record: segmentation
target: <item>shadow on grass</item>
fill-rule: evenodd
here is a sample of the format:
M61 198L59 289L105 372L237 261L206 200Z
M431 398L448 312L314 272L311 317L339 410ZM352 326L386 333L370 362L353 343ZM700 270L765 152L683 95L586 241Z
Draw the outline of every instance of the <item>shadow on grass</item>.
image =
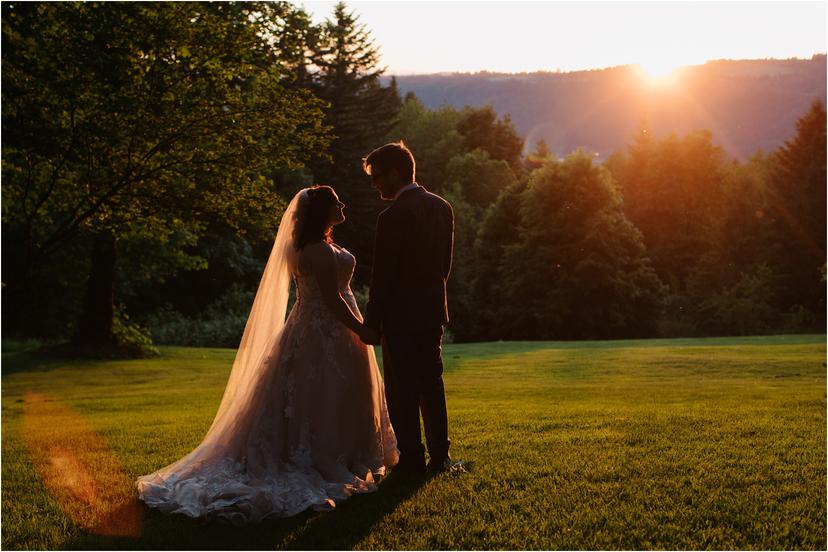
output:
M8 351L4 349L2 356L2 378L15 373L22 372L49 371L48 370L73 364L79 364L84 362L80 360L68 361L65 359L44 354L42 350L36 349L30 349L14 350Z
M99 536L84 533L65 543L62 548L71 550L106 549L116 550L133 549L175 550L218 549L234 550L249 549L286 549L309 550L330 549L345 550L354 548L382 520L426 484L428 480L396 477L392 474L382 483L376 493L356 495L338 505L335 510L323 513L305 512L291 518L266 521L260 524L240 527L207 522L182 515L167 515L144 506L144 522L142 535L136 538Z
M4 341L2 345L2 377L22 372L42 372L54 369L88 365L109 360L135 360L155 358L159 355L135 356L134 351L125 351L119 347L96 350L93 355L90 349L79 348L67 342L50 343Z
M351 549L364 539L379 522L428 483L427 479L413 479L405 477L396 477L392 473L376 493L352 497L336 511L319 516L309 522L303 531L297 532L292 540L283 544L285 548L304 550L333 549Z

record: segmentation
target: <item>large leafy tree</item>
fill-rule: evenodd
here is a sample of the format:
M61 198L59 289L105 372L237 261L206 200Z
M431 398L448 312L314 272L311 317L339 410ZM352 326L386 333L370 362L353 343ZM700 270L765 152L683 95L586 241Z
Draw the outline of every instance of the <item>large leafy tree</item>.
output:
M478 339L491 340L513 337L522 338L529 335L533 327L533 318L530 312L513 310L514 316L505 317L506 301L515 291L506 273L506 268L503 262L507 252L520 241L521 213L521 198L529 180L525 178L516 181L502 190L495 202L487 208L480 220L473 253L476 260L472 288L472 294L474 306L474 333Z
M475 249L475 243L486 208L493 204L502 190L515 185L516 179L506 161L491 159L485 151L476 149L468 153L453 157L449 163L444 177L447 184L441 192L453 207L455 218L455 236L452 275L448 283L451 313L451 330L457 338L466 340L475 338L478 332L480 312L474 298L474 283L479 274L482 261L489 254L477 255Z
M418 181L431 190L440 192L456 183L461 183L464 195L474 204L485 207L491 204L497 196L523 170L520 155L524 139L517 133L508 115L499 119L490 106L476 107L466 107L461 110L446 106L433 110L428 110L412 92L405 99L396 124L390 133L390 137L404 139L416 156Z
M502 246L503 254L497 268L502 293L488 300L501 307L491 323L506 325L505 337L536 338L601 338L648 335L653 332L660 306L662 285L647 257L641 235L623 213L621 196L609 172L603 167L594 164L591 155L578 151L560 161L549 159L542 168L533 172L526 187L518 197L519 224L515 231L517 238L514 243ZM509 219L508 211L514 212L513 205L501 204L507 211L502 218L493 215L490 220ZM490 228L482 237L493 235ZM479 245L485 251L485 242Z
M456 156L467 152L464 139L457 128L461 116L460 112L448 105L434 110L427 109L414 93L408 93L399 114L398 119L388 138L390 140L403 139L416 157L417 180L429 190L440 192L447 186L445 175L449 162Z
M325 144L320 105L309 92L287 88L288 72L279 64L279 33L296 9L286 3L7 3L2 6L3 122L3 223L19 240L20 262L3 275L7 293L23 301L33 291L26 286L52 255L83 239L91 249L84 307L75 341L93 347L112 342L113 295L116 259L120 245L140 238L151 244L181 248L192 243L211 221L225 224L240 234L273 232L282 202L265 176L282 167L298 166L308 155L323 149Z
M480 149L488 153L491 158L505 161L517 172L521 167L521 155L524 143L523 137L518 134L509 115L498 118L497 114L492 107L490 105L481 107L467 107L462 111L461 118L457 126L458 130L462 136L467 150Z
M733 161L723 167L723 194L721 220L715 222L719 227L719 239L709 243L693 264L688 276L684 304L688 306L676 314L690 322L692 333L713 335L759 333L767 332L779 323L779 314L774 307L775 287L775 275L767 263L769 247L772 242L768 215L767 190L771 158L760 152L745 162Z
M458 185L464 198L473 206L480 210L484 209L494 203L501 191L514 183L516 178L509 165L503 160L492 159L486 151L476 149L468 153L453 157L448 164L444 178L447 183Z

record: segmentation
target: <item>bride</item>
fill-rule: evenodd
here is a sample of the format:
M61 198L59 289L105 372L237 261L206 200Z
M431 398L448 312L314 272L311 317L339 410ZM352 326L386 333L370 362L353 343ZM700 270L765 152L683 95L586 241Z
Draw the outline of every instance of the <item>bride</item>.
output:
M356 258L331 240L332 227L344 221L343 206L330 186L316 186L299 191L286 209L255 298L217 414L201 444L183 458L137 480L138 496L149 506L165 512L227 521L236 525L294 515L307 509L326 510L353 494L377 490L376 482L398 459L395 436L389 420L381 377L372 347L364 345L359 336L366 332L349 284ZM297 300L285 321L291 279L297 284Z

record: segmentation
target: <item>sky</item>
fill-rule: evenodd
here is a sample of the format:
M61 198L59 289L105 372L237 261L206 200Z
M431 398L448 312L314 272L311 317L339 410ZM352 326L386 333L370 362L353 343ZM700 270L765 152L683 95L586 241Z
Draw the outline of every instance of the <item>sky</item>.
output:
M653 75L667 74L677 66L701 64L711 59L810 58L814 53L826 53L828 9L827 2L715 2L711 1L681 2L656 1L642 2L454 1L352 1L345 4L360 16L379 46L388 75L419 74L423 73L492 71L496 72L569 71L638 64ZM314 22L321 22L332 14L334 1L297 1L313 15Z

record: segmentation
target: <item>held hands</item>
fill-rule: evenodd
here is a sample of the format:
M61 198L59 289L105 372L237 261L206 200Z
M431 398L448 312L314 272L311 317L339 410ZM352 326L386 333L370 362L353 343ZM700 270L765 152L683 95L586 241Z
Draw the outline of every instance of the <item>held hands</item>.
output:
M362 342L368 345L380 345L381 341L381 335L376 329L362 325L362 326L358 334Z

